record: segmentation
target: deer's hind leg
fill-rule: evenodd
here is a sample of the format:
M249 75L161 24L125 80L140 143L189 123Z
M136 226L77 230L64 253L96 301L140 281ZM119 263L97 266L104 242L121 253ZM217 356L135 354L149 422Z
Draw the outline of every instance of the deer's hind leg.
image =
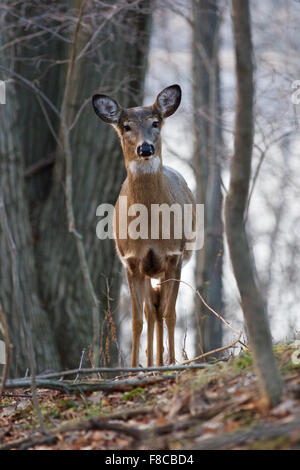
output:
M145 296L145 314L147 322L147 366L149 367L153 366L153 348L154 326L156 318L156 313L155 306L153 302L153 289L151 285L151 281L148 277L145 281L146 282L145 291L146 291Z
M164 350L163 341L163 333L164 329L163 320L163 312L160 305L161 297L161 286L156 286L153 290L153 302L155 309L155 315L156 337L156 366L163 366L163 354Z
M179 282L181 275L182 259L182 255L169 256L165 273L165 279L161 285L160 304L160 310L166 323L168 334L168 363L171 364L175 363L175 338L176 313L175 309L179 286Z

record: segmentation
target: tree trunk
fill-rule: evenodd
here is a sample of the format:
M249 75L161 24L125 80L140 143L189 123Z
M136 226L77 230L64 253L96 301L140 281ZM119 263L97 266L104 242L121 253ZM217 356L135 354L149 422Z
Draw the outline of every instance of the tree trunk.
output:
M254 91L253 80L252 47L249 5L248 1L233 0L233 21L236 59L237 91L237 99L235 125L235 132L234 153L231 170L231 175L229 191L226 200L225 212L226 220L226 231L233 270L241 297L241 302L251 349L262 395L265 400L272 406L276 405L280 400L282 389L282 385L277 365L272 349L272 341L265 304L255 278L250 249L245 227L244 218L248 195L251 170L253 139L253 99Z
M29 212L25 193L23 156L21 142L22 136L18 121L20 110L18 103L18 94L13 83L6 83L6 104L0 106L0 193L5 205L10 230L16 246L16 254L18 261L18 274L20 282L20 293L27 321L31 325L35 354L40 369L57 368L61 365L55 346L53 332L47 314L40 301L38 295L37 279L35 262L33 253L34 249L31 227L29 223ZM10 339L13 344L12 355L10 363L10 370L12 374L19 375L24 373L29 364L26 352L26 344L23 332L16 311L16 303L13 295L12 266L6 234L0 224L0 250L1 256L0 275L1 302L6 315L10 333Z
M142 102L151 17L148 1L132 7L120 1L101 6L79 0L69 1L49 6L51 14L54 7L58 24L51 23L44 5L40 4L27 9L21 5L19 14L31 21L38 19L38 26L29 32L38 32L40 27L46 27L55 33L46 37L47 41L41 42L36 38L18 45L13 54L8 54L9 68L15 72L12 76L24 86L23 77L39 88L58 110L58 116L39 93L32 92L32 87L19 89L15 98L17 107L22 110L17 126L20 165L26 165L26 186L24 185L23 170L19 170L20 181L16 182L17 196L12 183L6 190L9 194L5 200L12 199L16 205L30 205L30 211L17 212L27 219L25 224L16 216L12 222L17 241L21 227L28 227L27 236L32 246L32 251L28 256L34 272L29 279L35 279L37 292L30 285L26 289L27 295L33 296L47 314L46 318L52 328L34 333L33 344L51 343L53 351L53 361L49 360L49 355L38 359L38 369L49 367L78 367L82 349L91 346L93 333L91 302L85 285L74 238L68 231L65 191L65 166L64 157L57 142L57 136L61 138L59 115L65 86L66 59L70 60L71 46L71 34L77 24L79 7L83 6L76 44L76 60L71 79L71 88L66 105L69 121L75 123L70 133L72 154L73 192L73 204L77 229L82 236L91 277L100 303L100 321L102 341L102 364L116 358L116 335L111 316L106 313L115 311L118 301L121 268L112 240L98 240L96 236L96 207L103 202L114 204L125 175L123 159L120 145L113 131L100 124L91 107L91 97L95 92L112 93L125 106L131 106ZM17 327L12 323L10 336L14 345L15 356L20 356ZM13 307L2 299L11 295L11 290L4 291L5 285L0 283L0 296L5 311L10 313ZM50 161L52 157L54 165L46 164L40 172L31 170L41 160ZM7 162L4 155L0 160L15 171L15 163ZM24 356L18 363L21 369L27 368L27 361ZM1 258L7 256L1 235ZM13 129L8 123L5 129L8 136L12 135ZM8 278L10 266L7 260L6 278ZM24 29L17 32L24 35Z
M196 253L196 286L209 305L218 312L222 313L222 270L223 248L222 202L220 156L222 144L221 128L218 124L220 119L220 99L218 54L219 46L218 42L219 16L217 0L204 0L200 2L193 0L194 19L193 38L193 82L194 104L194 121L196 141L194 160L197 192L197 202L205 205L205 239L203 249ZM204 305L197 300L196 316L197 330L196 337L196 355L220 347L222 343L222 324Z

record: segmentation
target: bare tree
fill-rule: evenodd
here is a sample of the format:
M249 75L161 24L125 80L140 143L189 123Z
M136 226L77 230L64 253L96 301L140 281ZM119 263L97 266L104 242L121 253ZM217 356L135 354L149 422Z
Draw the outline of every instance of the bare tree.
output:
M282 384L278 369L272 349L272 341L265 304L256 280L250 248L246 231L244 218L248 195L251 170L253 139L253 98L254 94L253 77L253 56L249 4L248 0L232 0L233 11L232 16L233 20L236 63L237 87L237 104L235 122L235 131L234 154L232 162L230 185L225 207L226 223L226 231L232 265L239 290L251 349L254 357L254 363L258 376L261 392L267 403L273 406L281 400Z
M219 29L221 21L221 15L217 0L205 0L199 1L193 0L193 72L194 120L196 142L194 158L194 167L196 179L197 202L205 204L205 241L203 249L197 252L196 265L196 284L198 289L209 304L218 312L222 312L222 271L223 249L222 201L221 182L221 167L220 163L222 143L222 136L220 122L220 84L218 55L219 51ZM212 315L203 303L197 302L196 315L197 329L196 354L218 348L222 343L222 326L218 319Z

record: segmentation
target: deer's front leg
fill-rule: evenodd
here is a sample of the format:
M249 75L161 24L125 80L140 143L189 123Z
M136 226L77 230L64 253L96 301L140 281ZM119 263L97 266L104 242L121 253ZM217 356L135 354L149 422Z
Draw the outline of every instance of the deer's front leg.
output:
M176 311L175 309L179 286L179 282L170 280L173 279L180 280L182 263L182 256L173 256L168 259L167 268L165 272L165 281L161 286L161 303L160 308L162 309L168 332L168 363L171 364L175 363L175 340L174 342L176 319Z
M130 289L132 305L132 346L131 367L139 367L139 355L140 339L143 327L143 305L145 293L145 278L138 274L132 274L127 268L127 273L128 281Z
M145 305L145 314L147 322L147 367L149 367L153 366L153 341L154 331L155 315L153 311L153 308L146 304Z
M163 327L164 329L163 320L163 315L158 306L157 310L156 325L156 365L159 366L163 366L163 354L164 350L163 341Z

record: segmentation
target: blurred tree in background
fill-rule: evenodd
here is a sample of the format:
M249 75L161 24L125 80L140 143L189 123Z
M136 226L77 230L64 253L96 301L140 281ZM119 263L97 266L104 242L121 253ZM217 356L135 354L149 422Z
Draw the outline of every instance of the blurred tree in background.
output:
M199 1L193 0L193 44L192 48L193 70L194 128L195 141L194 160L194 166L196 182L196 201L205 205L205 236L203 249L196 252L196 286L209 305L220 314L223 308L222 293L223 232L222 215L221 167L222 138L221 117L219 62L219 31L222 17L217 0L205 0ZM197 337L196 344L196 355L220 347L222 343L222 325L218 318L211 314L204 304L198 300L196 310Z

